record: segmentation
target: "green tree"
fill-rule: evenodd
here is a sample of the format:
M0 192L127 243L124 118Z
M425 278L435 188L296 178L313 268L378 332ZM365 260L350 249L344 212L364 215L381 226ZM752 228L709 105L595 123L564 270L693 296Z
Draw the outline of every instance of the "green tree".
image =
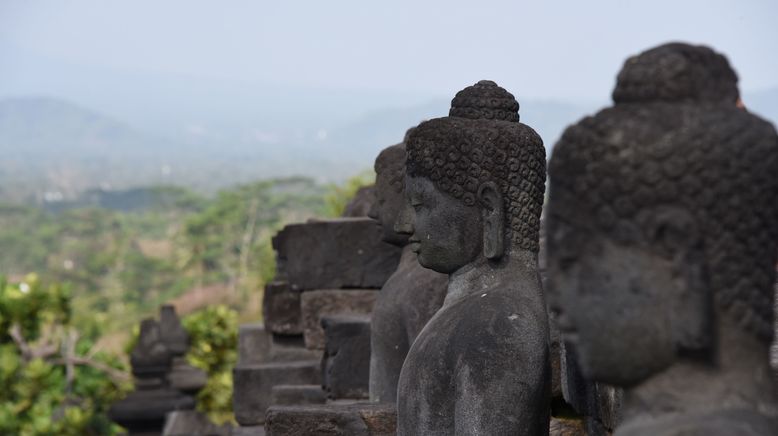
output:
M232 407L232 371L237 359L237 345L238 313L224 305L210 306L186 316L182 321L190 336L190 348L186 358L191 364L205 371L208 375L207 385L198 393L197 402L197 408L208 415L213 422L219 424L233 420Z
M28 275L22 282L11 284L0 278L0 390L0 434L15 434L27 436L48 435L105 435L116 434L119 428L106 417L107 408L130 388L130 379L126 369L118 358L94 350L92 340L82 337L70 323L70 296L68 290L57 284L43 285L35 275Z

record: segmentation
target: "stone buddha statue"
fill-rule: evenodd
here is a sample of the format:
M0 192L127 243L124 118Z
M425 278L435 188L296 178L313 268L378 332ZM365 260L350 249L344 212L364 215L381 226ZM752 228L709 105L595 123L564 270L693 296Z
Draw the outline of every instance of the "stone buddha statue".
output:
M773 285L778 244L778 137L773 125L736 106L738 99L737 77L725 57L706 47L675 43L657 47L626 60L613 93L614 105L569 127L555 147L550 164L550 195L548 214L549 295L566 342L575 348L583 372L591 379L625 388L621 423L614 434L621 436L742 435L777 435L776 407L767 354L773 334Z
M398 388L398 435L548 435L550 379L548 318L537 265L539 219L543 202L545 175L545 151L540 137L530 127L519 122L518 103L512 95L491 81L482 81L459 92L453 100L449 116L423 122L408 136L405 195L412 208L411 219L399 230L410 235L410 245L422 266L450 276L445 302L416 338L402 368Z
M403 142L384 149L375 160L376 181L375 188L376 199L368 215L379 222L386 242L403 247L401 258L397 269L382 287L373 310L371 324L371 347L369 388L371 401L395 403L397 398L397 385L403 363L412 343L427 322L441 306L446 293L448 281L447 275L421 267L409 245L407 235L397 233L395 229L399 219L406 219L408 214L404 191L406 149Z

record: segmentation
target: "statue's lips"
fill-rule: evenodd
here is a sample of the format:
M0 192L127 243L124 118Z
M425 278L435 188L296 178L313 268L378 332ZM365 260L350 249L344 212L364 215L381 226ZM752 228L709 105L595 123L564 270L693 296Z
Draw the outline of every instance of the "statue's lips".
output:
M409 246L410 244L410 247L411 251L418 254L420 246L420 242L411 240Z

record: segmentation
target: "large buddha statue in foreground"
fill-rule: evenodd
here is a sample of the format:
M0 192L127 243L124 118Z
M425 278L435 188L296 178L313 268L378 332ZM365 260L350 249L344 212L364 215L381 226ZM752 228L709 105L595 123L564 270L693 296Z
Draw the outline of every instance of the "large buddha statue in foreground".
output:
M412 218L403 230L410 235L410 244L422 266L449 275L448 291L442 307L430 320L414 342L402 369L398 389L398 435L543 435L548 433L550 380L548 319L537 267L539 219L543 200L545 176L545 153L541 138L528 126L520 123L516 98L493 82L482 81L459 92L452 102L450 116L422 122L407 138L406 196L412 207Z
M380 153L375 162L376 179L375 190L376 199L368 215L377 221L382 230L384 241L404 248L397 269L382 287L373 310L371 322L371 347L369 391L371 401L395 403L397 398L397 386L402 366L411 345L424 326L441 306L446 293L448 281L447 276L422 267L408 244L408 236L396 232L397 223L408 218L404 192L406 150L404 142L386 148Z
M660 46L627 60L619 75L613 105L567 129L555 148L550 164L550 195L548 217L549 290L565 340L576 349L582 369L590 379L625 387L621 424L615 432L619 436L742 435L776 435L776 405L768 362L768 350L773 334L773 285L778 244L778 137L771 124L738 107L737 77L725 58L709 48L676 43Z

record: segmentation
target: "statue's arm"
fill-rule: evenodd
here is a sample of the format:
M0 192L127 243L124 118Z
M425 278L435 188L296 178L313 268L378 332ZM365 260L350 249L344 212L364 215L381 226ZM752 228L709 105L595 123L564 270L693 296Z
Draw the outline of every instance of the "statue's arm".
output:
M371 401L382 402L395 402L397 397L397 387L400 373L407 349L407 345L404 336L398 333L396 327L387 322L381 332L371 331L371 350L369 384L369 395Z

